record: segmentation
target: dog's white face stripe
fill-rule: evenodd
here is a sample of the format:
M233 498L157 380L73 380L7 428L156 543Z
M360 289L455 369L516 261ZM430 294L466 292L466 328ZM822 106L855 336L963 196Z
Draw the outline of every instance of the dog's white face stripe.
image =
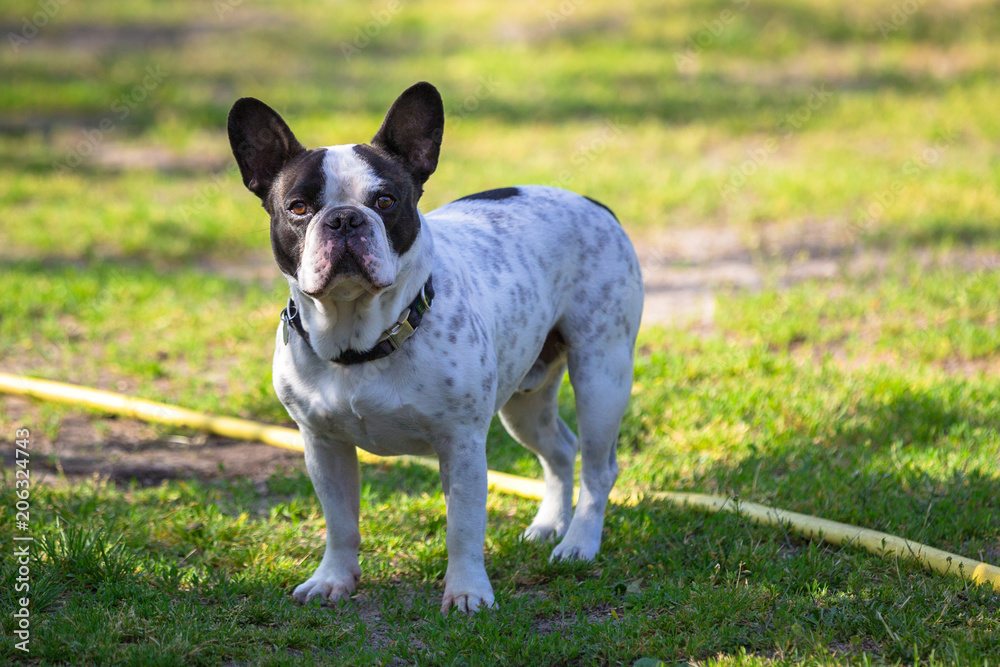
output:
M335 205L356 204L367 199L370 194L384 185L370 165L359 157L354 149L355 144L327 146L323 166L326 177L324 196L326 205Z

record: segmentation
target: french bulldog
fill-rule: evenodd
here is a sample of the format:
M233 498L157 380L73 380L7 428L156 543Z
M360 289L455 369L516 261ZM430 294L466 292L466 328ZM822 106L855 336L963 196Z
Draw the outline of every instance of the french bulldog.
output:
M516 440L540 458L546 488L536 516L524 532L525 540L557 540L551 559L594 559L601 545L605 508L618 473L616 443L632 387L634 350L643 304L643 284L634 247L611 210L594 200L561 189L532 185L500 188L467 196L425 214L417 208L425 183L437 167L445 119L442 100L436 88L424 81L409 88L394 102L371 142L305 149L279 114L255 98L236 101L228 117L228 135L245 186L259 197L269 216L272 253L291 290L277 331L273 364L274 390L304 436L306 466L323 509L328 533L323 558L312 576L293 590L296 602L348 600L362 575L358 561L360 493L357 447L378 455L437 455L447 510L447 565L441 611L473 612L494 606L494 593L483 563L487 518L487 432L495 413ZM575 394L579 439L559 416L557 396L566 368ZM574 468L578 448L582 458L578 503L573 508Z

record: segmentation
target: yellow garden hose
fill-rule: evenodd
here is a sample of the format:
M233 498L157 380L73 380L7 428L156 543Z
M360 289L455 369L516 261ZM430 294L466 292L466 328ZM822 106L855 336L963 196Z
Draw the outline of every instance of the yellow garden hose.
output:
M711 512L729 511L761 524L782 526L809 539L819 539L838 546L854 544L876 555L912 559L937 572L956 575L977 584L988 584L1000 593L1000 568L995 566L877 531L734 499L694 493L657 492L639 496L614 495L611 500L622 505L634 505L645 499L667 502L680 507L693 507ZM0 372L0 392L83 406L105 412L163 424L196 429L235 439L256 441L287 449L303 451L303 443L299 432L288 428L266 425L242 419L208 415L161 403L128 397L121 394L62 383L29 378ZM497 490L527 498L541 499L544 488L543 482L489 470L488 477L490 486ZM427 457L396 457L429 468L437 469L437 462ZM366 463L378 462L383 458L358 450L359 459Z

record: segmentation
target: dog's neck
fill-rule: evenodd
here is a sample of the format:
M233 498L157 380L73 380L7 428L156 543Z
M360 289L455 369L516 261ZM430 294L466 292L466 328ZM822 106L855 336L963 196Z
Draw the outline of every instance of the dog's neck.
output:
M294 280L289 280L291 294L297 306L311 346L316 355L327 360L334 359L349 349L364 352L375 346L384 332L395 324L403 311L415 299L430 276L434 258L433 239L421 214L421 225L417 237L401 262L395 282L389 287L376 294L366 293L353 300L337 300L329 296L319 299L311 297L301 292Z

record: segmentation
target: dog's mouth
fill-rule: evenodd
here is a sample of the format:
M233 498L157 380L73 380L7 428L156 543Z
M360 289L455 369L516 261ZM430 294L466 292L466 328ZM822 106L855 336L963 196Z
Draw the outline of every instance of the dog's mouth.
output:
M322 255L314 259L313 265L300 280L300 289L307 295L314 298L332 297L336 300L346 300L358 298L363 294L377 294L393 284L379 278L374 266L378 260L368 249L355 243L338 244L329 239L324 245Z

